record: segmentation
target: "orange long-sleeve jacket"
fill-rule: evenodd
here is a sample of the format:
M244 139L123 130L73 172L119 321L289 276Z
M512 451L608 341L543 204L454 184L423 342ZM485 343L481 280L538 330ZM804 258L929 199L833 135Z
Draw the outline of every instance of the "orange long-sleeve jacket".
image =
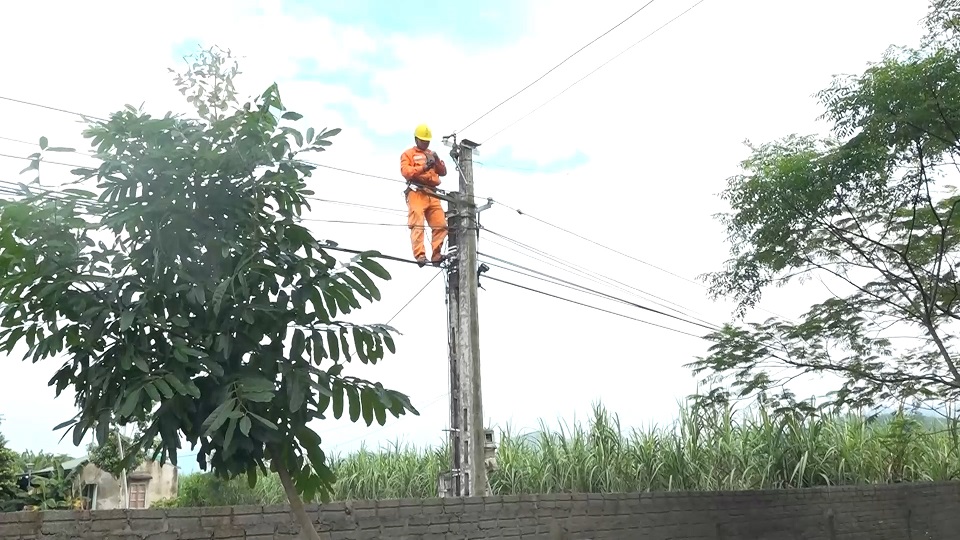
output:
M427 156L426 152L415 146L402 153L401 158L401 174L409 182L431 187L437 187L440 183L440 177L447 175L447 170L443 160L438 158L433 168L425 170Z

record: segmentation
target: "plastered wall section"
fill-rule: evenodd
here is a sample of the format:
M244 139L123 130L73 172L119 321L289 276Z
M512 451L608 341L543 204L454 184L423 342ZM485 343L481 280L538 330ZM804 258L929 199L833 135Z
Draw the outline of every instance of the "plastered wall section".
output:
M306 507L322 537L333 540L392 539L481 539L492 538L571 540L577 539L706 540L952 540L960 538L960 483L939 483L743 492L649 493L627 494L569 494L452 499L361 501ZM134 510L24 512L0 514L0 539L124 540L195 540L200 539L253 540L294 539L299 531L285 506L242 506L234 507Z
M145 504L148 508L153 504L159 501L176 497L178 486L178 468L170 463L162 464L149 460L143 462L138 468L128 474L128 481L133 482L139 481L146 482ZM120 480L101 470L91 463L87 463L84 467L78 480L80 484L97 484L97 508L104 510L122 508L121 484Z

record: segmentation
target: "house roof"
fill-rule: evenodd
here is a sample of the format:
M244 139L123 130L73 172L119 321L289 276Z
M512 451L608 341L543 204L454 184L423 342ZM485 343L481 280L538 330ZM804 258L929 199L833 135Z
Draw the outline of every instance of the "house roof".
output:
M61 463L62 468L66 471L72 470L84 464L89 460L89 456L82 456L84 457L70 459ZM45 473L50 473L54 472L54 467L47 467L34 471L31 473L37 475Z

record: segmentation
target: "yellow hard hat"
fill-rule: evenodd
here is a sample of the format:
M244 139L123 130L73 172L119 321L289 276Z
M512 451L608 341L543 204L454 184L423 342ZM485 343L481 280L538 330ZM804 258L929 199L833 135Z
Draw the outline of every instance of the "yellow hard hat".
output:
M420 124L415 128L414 136L419 139L426 141L430 141L432 137L432 132L426 124Z

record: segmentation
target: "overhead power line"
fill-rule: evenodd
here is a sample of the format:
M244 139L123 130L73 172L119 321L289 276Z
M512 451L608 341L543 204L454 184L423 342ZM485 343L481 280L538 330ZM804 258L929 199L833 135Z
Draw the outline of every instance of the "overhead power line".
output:
M40 159L41 163L58 165L76 168L87 168L90 166L86 166L62 162L54 161L44 158ZM13 155L4 153L0 153L0 157L5 158L32 161L33 158L22 156Z
M399 183L406 183L405 180L361 172L347 169L304 160L300 160L307 164L315 166L347 173L376 179Z
M562 258L489 229L485 229L489 234L503 239L530 252L526 253L496 241L488 237L489 242L514 252L546 264L551 267L577 275L598 284L611 287L625 293L636 296L640 295L650 302L707 324L714 324L695 315L703 315L695 310L609 276L573 263Z
M406 183L405 180L367 173L352 170L301 159L302 162L312 166L329 169L370 178L388 181L398 183ZM25 140L2 136L0 140L5 140L33 146L37 144ZM16 159L28 160L32 159L27 157L4 154L0 154L0 157L4 157ZM44 160L44 162L76 167L82 166L64 163L60 163ZM73 149L70 153L85 155L91 155L86 153Z
M386 323L384 324L388 325L398 316L415 300L426 290L426 288L444 271L440 270L429 279L420 290L413 295Z
M79 207L89 210L100 201L85 198L36 185L27 185L33 194L52 200L71 201ZM300 216L299 221L325 223L370 226L411 228L408 223L391 223L319 218L308 216ZM26 196L20 183L0 179L0 194L18 197ZM391 211L392 209L342 201L305 197L312 200L327 203L342 205L358 206L363 209L383 211ZM430 225L416 225L412 228L431 229ZM476 230L478 227L468 227L468 230Z
M643 260L607 246L537 217L524 212L501 202L497 201L499 205L549 226L570 234L608 250L688 282L704 287L703 284L680 275ZM405 181L400 179L317 163L305 160L305 163L315 166L366 177L392 182L405 183ZM91 117L91 116L64 109L19 100L9 99L11 101L77 115ZM672 19L653 32L647 35L644 39L652 35L695 7L704 0L700 0L688 9ZM74 167L81 167L76 165L45 160L43 162ZM29 159L23 157L0 154L0 157L11 157L17 159ZM477 195L477 198L490 198ZM18 140L17 142L33 144Z
M373 222L346 220L339 220L319 218L304 217L300 218L304 221L343 224L371 226L396 227L408 227L407 223L395 223ZM429 225L415 226L415 228L421 228L428 229Z
M643 42L687 13L702 3L705 0L698 0L697 2L679 14L625 49L616 55L606 61L573 83L568 86L563 90L516 120L485 139L482 144L485 144L498 135L536 112L540 109L556 99L578 84L598 71L616 59Z
M382 254L378 254L370 258L380 258L397 262L412 264L419 264L416 260ZM345 248L323 244L321 249L338 251L355 254L369 253L370 250L364 251Z
M677 329L665 326L610 310L605 309L550 293L545 292L534 288L521 285L492 276L484 275L484 280L490 280L546 296L578 305L624 318L677 333L700 339L706 339L702 336Z
M546 278L552 280L557 284L572 289L577 290L618 302L633 307L656 314L670 318L712 331L719 330L716 325L703 321L700 322L694 321L641 304L634 302L578 284L535 270L530 269L514 263L489 255L482 253L478 253L480 256L491 259L537 274L542 277L517 272L537 279Z
M677 278L703 287L704 285L696 281L671 271L619 250L606 245L548 221L507 205L498 201L499 205L515 212L520 215L534 220L565 233L576 237L589 243L607 250L662 272Z
M656 0L649 0L649 1L624 19L587 43L548 70L533 81L525 86L484 113L464 127L457 131L457 133L464 131L497 109L537 83L559 67L594 43L625 23L638 14Z
M483 280L491 280L534 292L592 309L622 317L649 325L697 338L704 338L702 336L662 325L620 313L595 306L529 287L484 274ZM417 264L416 261L393 256L380 254L372 257L410 264ZM363 251L324 245L323 248L356 254L364 253ZM631 303L634 307L639 307L657 314L675 318L668 314L639 305ZM434 280L438 273L410 300L409 304ZM677 318L679 320L693 324L689 321ZM713 331L717 328L706 327ZM405 309L406 304L401 310Z
M609 310L521 285L517 284L491 276L484 276L485 279L491 280L527 290L589 308L671 331L694 337L703 337L694 334ZM685 322L714 330L714 329L644 306L621 299L612 298L635 307ZM380 259L409 264L419 264L415 260L384 254L378 252L370 258ZM391 321L412 303L441 272L437 272L390 320ZM374 250L363 251L324 244L322 248L326 250L338 251L355 254L369 253ZM610 296L573 283L567 282L572 287L582 289L606 296ZM35 189L38 193L46 193L49 198L59 198L50 196L51 190ZM0 193L6 192L9 188L0 187Z
M702 284L663 268L590 239L518 209L498 201L498 204L519 214L530 218L608 250L626 257L683 280L702 286ZM308 164L333 170L387 181L404 183L404 181L383 176L306 161ZM81 168L85 166L45 160L41 162L52 164ZM0 153L0 157L28 160L30 159L25 157ZM6 138L5 139L32 145L22 140ZM360 206L360 203L351 203L341 202L341 204L348 204ZM382 210L393 211L389 208L378 207ZM323 200L318 198L306 197L310 199ZM397 226L406 226L401 223Z
M702 283L696 281L616 249L605 245L595 240L588 238L563 227L556 225L498 201L498 205L530 218L561 231L581 239L592 244L672 276L705 289L709 288ZM781 318L787 320L791 320L790 318L783 315L758 306L756 309ZM518 242L488 229L484 229L488 232L514 242ZM641 292L643 290L635 289Z
M691 310L661 297L600 274L596 274L609 281L623 285L652 298L675 305L680 308L679 310L655 301L653 303L670 310L707 324L712 324L705 320L690 314ZM317 218L306 216L301 218L303 221L312 222L369 226L400 227L409 227L409 225L402 223L389 223ZM387 212L396 212L401 213L402 211L388 208L336 200L311 197L306 198L326 203L347 205ZM559 261L571 267L581 269L580 273L589 272L581 267L572 264L545 253L523 243L496 232L487 230L491 233L495 235ZM0 181L0 186L6 185L10 187L5 189L0 189L0 192L10 195L23 195L17 191L21 188L18 184L7 181ZM31 186L32 190L47 196L59 198L60 194L53 190L45 189L41 187ZM525 215L569 233L576 235L576 233L549 223L511 207L506 207L523 215ZM76 201L81 206L95 204L95 201ZM636 260L640 260L625 254L622 254ZM405 262L416 262L411 260L405 260ZM428 228L424 224L420 228ZM671 272L667 271L673 275L678 275ZM586 237L578 236L582 238Z
M717 328L695 322L608 294L565 280L560 279L541 272L536 272L559 283L575 290L580 290L626 304L653 313L705 328L712 331ZM370 258L387 260L409 264L419 264L415 260L384 254L378 252ZM437 272L390 320L391 321L412 303L441 272ZM364 251L324 244L322 249L343 252L354 254L370 253L371 249ZM37 193L48 198L59 199L60 197L52 196L55 192L41 188L32 188ZM3 185L9 182L0 181L0 194L19 194L14 190ZM616 314L618 313L568 299L565 300L603 311ZM666 327L631 317L626 317L642 322L667 329L674 330ZM484 257L503 260L486 254L480 254ZM541 277L524 274L535 279L545 280ZM485 279L493 279L497 281L503 281L498 278L493 278L485 275ZM540 291L536 291L549 296L557 296ZM509 264L513 264L508 261L504 261Z
M381 211L385 213L391 213L405 215L409 212L408 211L397 208L384 207L352 202L327 199L315 197L310 197L311 200L333 204L356 207L371 210Z
M82 118L89 118L100 121L105 121L105 119L97 116L85 114L70 110L55 107L9 97L5 96L0 96L0 100L4 100L30 106L78 116Z

